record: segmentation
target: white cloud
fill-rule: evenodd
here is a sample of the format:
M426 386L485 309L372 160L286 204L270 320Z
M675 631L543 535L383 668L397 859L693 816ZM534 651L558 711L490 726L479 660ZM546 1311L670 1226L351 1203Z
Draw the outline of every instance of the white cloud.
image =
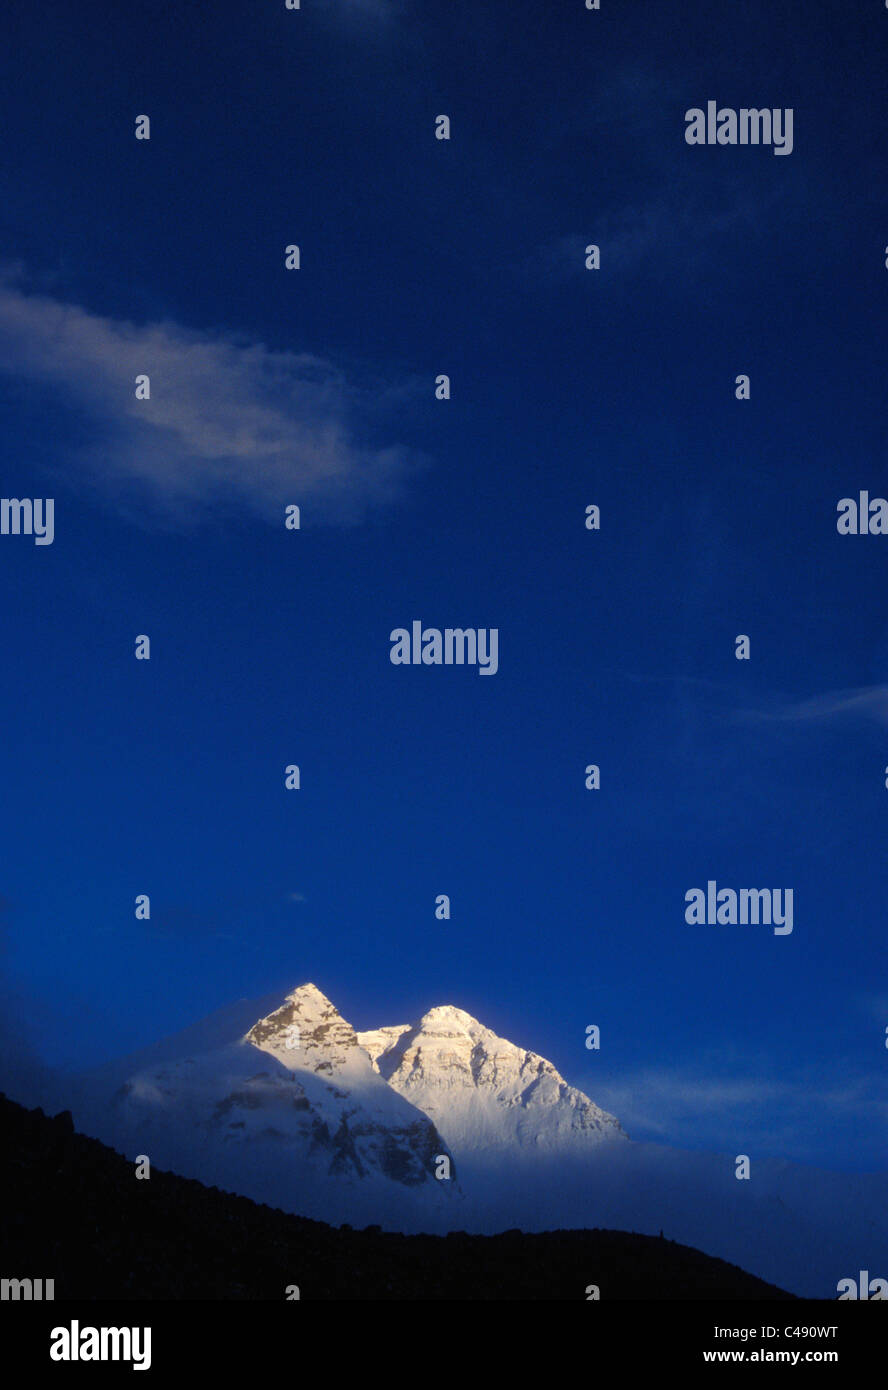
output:
M768 710L755 710L743 711L738 717L749 722L824 723L843 717L855 716L875 719L879 723L888 725L888 686L871 686L824 693L799 701L785 703Z
M853 1076L838 1061L829 1076L820 1071L778 1079L764 1072L726 1077L705 1063L697 1070L689 1065L643 1069L612 1084L581 1078L579 1087L618 1119L631 1137L653 1138L677 1145L702 1145L714 1149L729 1149L733 1145L753 1145L760 1151L817 1163L823 1144L823 1130L845 1134L855 1157L875 1161L885 1153L882 1138L888 1119L888 1090L880 1076Z
M604 210L595 217L586 233L564 234L541 247L522 264L522 271L527 278L555 284L585 273L585 246L594 243L600 247L602 271L631 272L646 262L661 273L664 256L669 258L670 276L680 274L691 281L698 268L698 257L718 250L720 237L738 227L752 226L754 209L751 201L736 192L722 207L702 206L686 191L671 190L660 197L635 205L627 205Z
M59 392L89 415L96 443L77 455L87 475L113 493L122 504L148 499L172 518L191 518L216 502L238 506L269 519L282 519L285 504L311 505L331 520L353 521L372 505L395 501L418 460L400 445L363 445L355 436L355 416L361 413L362 394L331 362L310 354L278 350L222 332L195 332L170 321L141 326L104 317L44 295L27 294L8 278L0 287L0 369ZM151 377L151 401L136 400L134 377L144 373Z

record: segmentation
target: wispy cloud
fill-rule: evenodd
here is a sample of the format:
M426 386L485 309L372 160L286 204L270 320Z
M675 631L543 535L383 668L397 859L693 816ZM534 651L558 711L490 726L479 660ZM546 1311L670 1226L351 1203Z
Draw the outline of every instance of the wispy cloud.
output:
M620 150L627 165L636 166L646 196L639 200L602 201L583 231L565 231L539 246L519 265L523 277L549 286L586 274L584 248L592 242L601 248L601 275L635 274L649 264L660 282L664 277L664 261L668 261L668 282L681 281L682 294L699 286L701 263L722 278L731 271L725 255L725 239L767 237L767 218L779 210L784 217L788 205L802 205L796 185L785 179L769 190L750 185L741 173L714 172L687 160L683 113L692 102L687 99L688 84L679 74L629 62L604 72L572 112L567 128L561 105L549 114L546 136L551 157L555 162L565 140L573 141L580 130L595 149Z
M745 722L754 723L777 722L799 724L821 724L845 718L858 718L871 719L881 724L888 724L888 686L870 686L824 693L799 701L787 701L768 708L738 710L737 718Z
M579 1084L596 1102L619 1118L630 1137L666 1141L673 1145L730 1149L734 1144L754 1147L758 1151L817 1163L822 1149L821 1135L827 1127L848 1133L850 1160L875 1166L884 1162L884 1133L888 1118L888 1086L880 1076L852 1075L838 1062L830 1076L821 1072L777 1079L768 1068L727 1077L705 1061L699 1068L686 1064L673 1067L642 1069L611 1084L582 1079Z
M403 446L360 443L357 428L376 405L329 360L306 353L272 350L261 343L223 332L198 332L169 321L144 325L104 317L46 295L27 294L9 276L0 285L0 370L58 390L90 417L95 443L77 455L81 470L124 505L149 500L172 519L195 519L216 503L233 505L278 521L286 504L311 505L328 520L352 522L372 506L395 501L419 460ZM135 399L135 377L145 373L151 378L151 400Z
M673 190L641 203L612 208L599 213L585 234L572 233L556 237L533 253L521 266L524 276L555 284L585 273L585 247L592 242L600 247L602 271L631 271L649 260L654 268L661 272L663 256L670 256L670 273L680 273L690 280L699 268L699 257L703 252L719 250L719 237L740 228L753 229L762 211L761 197L758 202L738 192L727 198L722 206L704 205L688 191Z
M888 686L878 685L842 689L818 694L800 699L791 699L774 694L765 696L757 707L735 708L736 686L728 682L664 673L640 675L623 671L624 678L634 683L661 684L671 685L686 698L702 705L704 698L714 712L733 723L756 724L824 724L845 719L871 720L881 724L888 724Z

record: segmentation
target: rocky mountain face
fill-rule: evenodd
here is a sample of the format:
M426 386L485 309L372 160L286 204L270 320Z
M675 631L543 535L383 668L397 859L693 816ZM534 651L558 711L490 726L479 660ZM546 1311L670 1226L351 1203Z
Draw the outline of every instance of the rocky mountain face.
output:
M513 1150L554 1152L568 1147L576 1152L608 1140L626 1138L617 1120L599 1108L580 1091L568 1085L551 1063L541 1056L501 1038L464 1011L452 1006L434 1007L415 1024L391 1026L358 1034L358 1041L370 1056L376 1069L392 1088L431 1118L459 1156L472 1151Z
M93 1132L110 1142L148 1154L179 1171L256 1195L271 1193L285 1206L327 1210L318 1185L385 1184L439 1195L447 1189L446 1203L459 1191L457 1168L461 1156L581 1153L605 1140L626 1140L617 1121L563 1079L547 1059L503 1039L453 1005L433 1008L415 1024L390 1026L358 1034L315 984L300 986L244 1028L250 1005L242 1003L110 1069L101 1080L106 1113L94 1106Z
M435 1007L416 1022L357 1033L315 985L304 985L285 996L233 1005L175 1036L66 1088L59 1108L71 1109L79 1129L124 1153L130 1165L141 1155L165 1170L310 1218L405 1233L615 1230L665 1234L809 1297L834 1297L838 1279L863 1268L884 1276L888 1254L888 1207L885 1174L824 1172L761 1157L754 1159L754 1180L738 1183L733 1152L708 1154L628 1141L617 1121L566 1081L544 1057L499 1037L463 1010L450 1006Z
M306 984L290 993L279 1007L254 1022L247 1032L221 1041L217 1019L208 1033L213 1045L204 1049L199 1029L187 1030L188 1051L177 1057L174 1038L159 1051L164 1060L131 1058L112 1094L109 1118L98 1117L91 1127L101 1137L138 1151L181 1172L293 1207L324 1208L324 1190L357 1185L390 1189L390 1198L405 1189L427 1190L434 1205L444 1184L435 1178L439 1157L453 1158L430 1119L390 1087L375 1069L351 1026L314 984Z
M344 1071L352 1064L356 1064L358 1076L366 1073L363 1058L358 1056L358 1038L352 1026L345 1021L330 1001L312 984L306 984L293 991L279 1008L253 1024L246 1034L244 1040L274 1057L290 1070L297 1063L300 1069L330 1075Z

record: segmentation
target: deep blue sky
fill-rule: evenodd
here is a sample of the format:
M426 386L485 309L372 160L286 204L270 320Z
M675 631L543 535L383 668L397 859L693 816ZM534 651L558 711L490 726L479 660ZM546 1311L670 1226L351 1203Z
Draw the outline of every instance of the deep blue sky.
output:
M447 1001L547 1057L641 1137L853 1168L883 1166L888 1097L886 914L888 806L888 537L838 537L838 498L888 492L885 462L886 146L884 95L888 10L844 3L580 4L306 0L296 14L274 0L206 5L15 5L0 52L1 406L3 496L55 497L55 543L1 536L3 895L9 1016L51 1064L85 1065L144 1044L234 999L314 980L359 1028L404 1021ZM388 633L418 618L430 626L498 627L500 672L392 666ZM794 108L794 152L686 145L684 112L713 98L721 105ZM795 931L686 925L684 893L712 877L722 886L794 888ZM133 407L131 362L152 375L151 411L171 410L166 432ZM305 459L317 447L342 468L336 486L314 489ZM283 503L302 504L302 532L283 530ZM134 920L134 896L151 893L152 922ZM453 400L434 400L436 373L451 374ZM283 768L301 765L302 791L284 791ZM133 659L136 634L152 637L151 663ZM452 921L435 921L436 894L452 895ZM203 368L187 381L180 368L196 343ZM583 768L601 764L602 790L584 790ZM583 269L586 243L601 245L601 271ZM752 660L734 660L736 634L750 634ZM301 245L302 270L282 268L289 242ZM452 118L450 143L433 138L439 112ZM602 1027L601 1053L583 1047L590 1022ZM603 509L600 533L583 528L591 502ZM739 372L751 375L751 401L734 399ZM151 142L133 138L139 114L151 115Z

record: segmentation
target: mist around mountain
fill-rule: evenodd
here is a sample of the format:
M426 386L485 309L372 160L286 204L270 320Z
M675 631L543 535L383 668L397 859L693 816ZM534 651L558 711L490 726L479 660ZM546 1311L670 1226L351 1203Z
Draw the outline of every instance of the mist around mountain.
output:
M446 1159L452 1174L456 1161L429 1117L402 1097L377 1073L351 1027L315 985L305 984L281 1000L242 1001L178 1035L91 1073L78 1086L78 1120L85 1130L125 1152L144 1151L161 1167L319 1220L385 1224L395 1229L442 1228L438 1207L446 1207L456 1185L435 1180L436 1160Z
M790 1296L741 1270L668 1240L610 1231L560 1231L530 1236L514 1230L490 1237L454 1232L447 1236L387 1234L377 1227L361 1231L308 1220L155 1168L149 1180L136 1180L132 1163L98 1141L76 1133L70 1112L51 1118L0 1096L0 1175L5 1199L0 1212L0 1239L5 1273L54 1279L54 1302L93 1300L505 1300L588 1300L594 1287L599 1299L728 1300L786 1299Z
M357 1033L316 986L306 983L281 1000L241 1001L169 1039L80 1078L57 1102L73 1109L78 1127L130 1157L145 1154L159 1167L313 1220L412 1234L527 1232L602 1228L670 1238L749 1270L758 1277L806 1297L835 1298L837 1282L864 1269L881 1276L888 1271L888 1174L843 1174L753 1157L750 1180L737 1180L734 1154L708 1154L630 1140L616 1119L567 1082L544 1057L500 1037L454 1005L435 1006L418 1020Z

